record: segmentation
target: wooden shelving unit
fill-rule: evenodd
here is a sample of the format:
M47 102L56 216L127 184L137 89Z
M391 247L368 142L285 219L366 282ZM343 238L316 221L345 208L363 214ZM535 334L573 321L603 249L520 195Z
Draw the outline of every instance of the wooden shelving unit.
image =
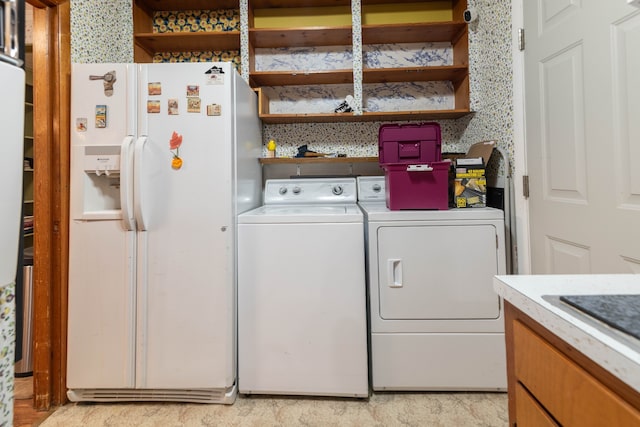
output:
M239 0L225 0L213 2L205 0L133 0L134 44L134 61L140 63L152 62L155 55L159 53L172 52L219 51L240 51L240 31L206 31L190 32L186 31L157 33L153 30L155 13L161 11L177 11L198 10L239 9Z
M34 205L33 201L34 195L34 171L33 167L34 153L34 145L33 110L34 106L33 101L33 78L32 70L26 70L27 79L25 91L25 112L24 135L24 154L25 162L23 165L23 214L25 222L23 228L23 247L28 248L33 246L33 224L29 228L26 224L28 218L31 218L31 225L34 212ZM26 159L31 159L28 164Z
M444 66L422 66L395 68L364 68L362 72L363 86L392 83L452 82L455 100L453 110L365 111L361 116L350 113L319 113L296 111L289 114L271 113L268 92L260 89L293 86L312 86L353 85L355 80L352 68L334 69L290 70L266 71L255 69L256 50L263 49L313 47L351 47L353 42L352 25L327 25L322 19L315 25L300 26L297 19L283 19L284 26L255 26L256 16L265 11L272 15L300 12L313 14L318 11L339 9L351 19L350 0L249 0L248 20L249 63L241 66L248 67L250 84L258 91L261 119L266 123L350 122L455 119L469 114L468 27L462 18L467 0L444 0L450 4L450 21L369 24L363 21L362 30L362 45L450 42L453 53L453 64ZM155 55L167 52L240 51L240 31L154 32L154 14L159 11L173 11L227 9L239 9L239 0L225 0L214 2L203 0L133 0L134 34L134 58L136 62L152 62ZM383 5L392 9L402 10L403 4L440 3L433 0L362 0L363 15L367 7Z
M250 81L253 87L257 88L260 99L260 116L263 122L273 124L316 122L349 122L454 119L469 115L468 42L468 27L461 17L467 5L465 0L450 0L452 21L435 22L364 24L362 28L362 46L383 44L446 42L451 43L454 64L445 66L406 67L400 68L364 68L362 72L363 85L393 83L434 82L444 81L451 82L454 90L454 108L447 110L422 110L365 112L360 115L349 113L313 113L297 112L289 114L271 113L268 92L259 89L265 87L277 88L283 86L348 84L354 82L353 69L333 70L303 70L263 71L254 69L256 49L269 48L351 46L353 37L351 26L331 26L275 28L255 28L253 17L255 11L265 8L279 8L283 9L336 7L349 5L349 1L339 0L331 1L327 0L307 1L302 4L292 0L249 0L249 25ZM363 0L362 6L386 4L400 9L403 3L423 3L418 1Z

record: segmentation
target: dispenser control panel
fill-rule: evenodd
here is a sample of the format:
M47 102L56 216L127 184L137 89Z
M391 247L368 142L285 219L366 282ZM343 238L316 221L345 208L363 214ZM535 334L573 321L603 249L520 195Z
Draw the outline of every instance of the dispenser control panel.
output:
M120 157L119 146L114 151L114 147L85 147L84 166L84 170L88 173L94 173L99 176L103 174L108 175L117 175L120 171Z

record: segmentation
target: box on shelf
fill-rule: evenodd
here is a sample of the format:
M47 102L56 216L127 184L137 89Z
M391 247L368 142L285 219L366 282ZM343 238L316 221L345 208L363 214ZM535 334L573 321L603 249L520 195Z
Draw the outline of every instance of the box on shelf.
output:
M465 156L455 160L454 199L455 207L460 208L471 208L486 207L487 190L486 179L486 165L495 147L495 141L484 141L472 145Z
M379 132L379 163L385 173L386 201L387 207L392 210L413 209L435 209L444 210L448 209L448 175L451 164L449 161L441 161L441 135L439 123L423 123L402 125L392 124L381 125Z

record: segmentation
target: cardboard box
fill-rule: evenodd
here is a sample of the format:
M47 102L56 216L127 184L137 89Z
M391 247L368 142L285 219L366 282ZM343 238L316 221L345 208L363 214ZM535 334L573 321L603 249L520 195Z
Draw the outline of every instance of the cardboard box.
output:
M457 159L455 163L454 194L454 206L458 208L473 208L486 207L487 190L486 177L486 165L495 147L495 141L484 141L472 145L465 156Z

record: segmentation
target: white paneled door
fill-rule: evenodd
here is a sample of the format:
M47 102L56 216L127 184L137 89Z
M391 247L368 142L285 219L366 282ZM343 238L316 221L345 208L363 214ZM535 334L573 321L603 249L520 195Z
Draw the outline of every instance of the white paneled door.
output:
M523 2L526 36L525 77L527 159L530 182L531 261L533 273L640 273L640 78L640 9L628 5L626 0L528 0Z

